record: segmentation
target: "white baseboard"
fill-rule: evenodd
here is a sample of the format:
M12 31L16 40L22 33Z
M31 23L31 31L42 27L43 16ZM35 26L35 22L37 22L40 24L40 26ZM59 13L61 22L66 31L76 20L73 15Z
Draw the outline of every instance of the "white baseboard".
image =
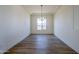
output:
M13 44L6 50L0 50L0 54L4 54L6 52L11 48L23 40L19 40L21 41L17 41L19 42ZM31 35L30 33L29 35L21 39L23 39L24 41L25 38Z

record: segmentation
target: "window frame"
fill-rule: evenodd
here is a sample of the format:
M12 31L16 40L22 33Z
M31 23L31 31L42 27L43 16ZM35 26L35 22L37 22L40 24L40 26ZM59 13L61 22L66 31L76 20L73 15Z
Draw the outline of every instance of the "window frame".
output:
M46 30L47 23L47 19L44 17L40 17L38 18L37 19L37 30Z

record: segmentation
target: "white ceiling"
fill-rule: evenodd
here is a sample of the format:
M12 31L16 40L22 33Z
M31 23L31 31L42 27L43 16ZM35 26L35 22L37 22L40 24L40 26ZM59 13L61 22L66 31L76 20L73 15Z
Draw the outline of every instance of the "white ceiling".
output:
M61 5L43 5L42 9L43 11L42 12L45 13L53 13L51 14L55 13L60 6ZM33 13L41 13L41 8L41 6L39 5L25 5L23 6L26 10L27 11L32 14Z

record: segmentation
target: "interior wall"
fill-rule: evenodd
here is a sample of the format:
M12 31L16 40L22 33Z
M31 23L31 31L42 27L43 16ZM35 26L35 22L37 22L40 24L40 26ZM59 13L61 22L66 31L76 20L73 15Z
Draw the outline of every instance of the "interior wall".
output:
M6 51L13 46L22 40L30 34L30 17L28 13L26 13L26 12L22 6L0 6L0 53L2 53Z
M79 53L79 45L78 47L79 43L79 6L64 6L60 7L60 8L56 13L54 17L54 29L55 35L59 38L69 46L77 52Z
M53 34L54 30L53 19L53 15L51 14L42 14L44 15L42 16L47 18L47 23L46 30L40 30L42 31L37 30L37 22L36 24L37 18L38 18L42 15L40 14L32 14L31 17L31 33L34 34Z

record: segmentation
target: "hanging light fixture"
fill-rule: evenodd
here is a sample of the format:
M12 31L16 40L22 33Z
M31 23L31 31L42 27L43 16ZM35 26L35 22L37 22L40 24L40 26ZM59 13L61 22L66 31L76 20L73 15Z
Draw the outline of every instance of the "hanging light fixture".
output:
M41 24L42 30L46 30L46 21L45 14L43 17L43 5L41 5Z
M42 21L43 14L42 10L43 12L43 5L39 5L41 6L41 19Z

